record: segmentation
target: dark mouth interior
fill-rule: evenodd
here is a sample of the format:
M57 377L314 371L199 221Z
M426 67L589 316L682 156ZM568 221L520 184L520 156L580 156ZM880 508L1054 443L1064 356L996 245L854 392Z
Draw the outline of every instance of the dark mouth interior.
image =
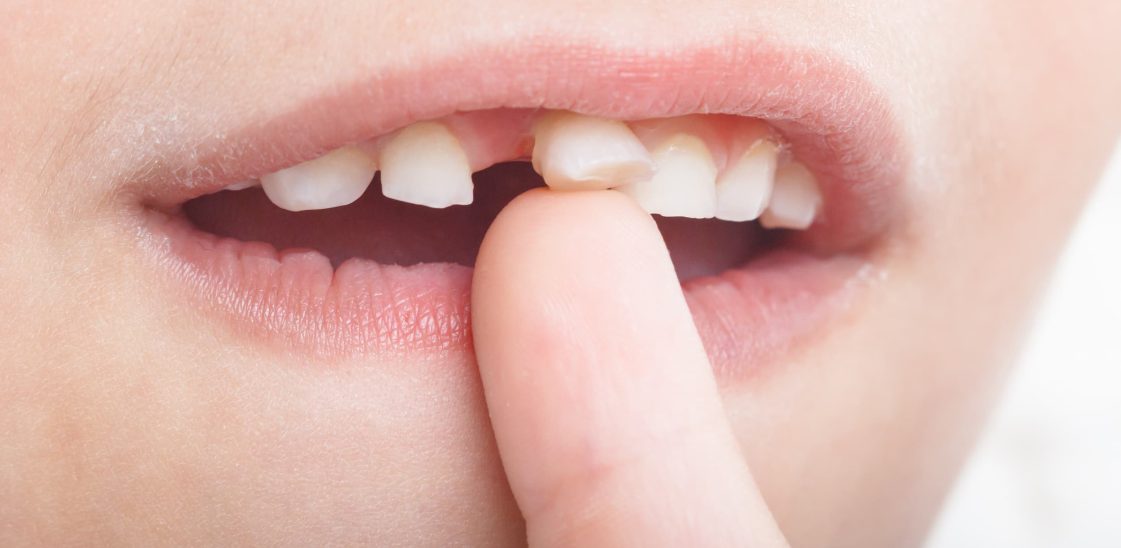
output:
M241 240L266 242L278 249L311 248L328 257L336 266L351 258L364 258L383 264L413 265L421 263L448 262L472 266L487 228L502 208L521 192L545 184L526 162L512 162L497 165L474 175L476 203L439 210L390 200L382 196L377 177L361 199L351 205L324 210L294 213L281 209L270 203L260 188L236 192L220 192L195 199L183 204L183 212L200 230ZM743 264L772 244L774 237L754 223L732 223L715 220L699 220L655 217L682 280L716 274Z

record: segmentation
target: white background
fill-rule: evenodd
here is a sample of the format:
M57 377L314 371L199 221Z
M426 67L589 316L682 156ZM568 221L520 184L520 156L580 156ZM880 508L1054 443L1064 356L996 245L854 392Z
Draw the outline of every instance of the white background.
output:
M1119 144L1109 170L1070 241L1005 398L962 477L928 543L928 548L1039 547L1121 548L1121 148Z

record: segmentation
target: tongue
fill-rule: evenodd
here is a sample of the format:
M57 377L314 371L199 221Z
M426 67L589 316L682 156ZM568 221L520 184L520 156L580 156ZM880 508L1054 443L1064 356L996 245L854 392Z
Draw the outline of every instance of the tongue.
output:
M361 199L348 206L319 211L289 212L272 205L259 188L236 192L223 192L201 197L184 204L184 212L199 229L222 236L269 243L278 249L309 248L324 254L337 266L349 258L365 258L384 264L412 265L420 263L449 262L472 266L486 230L502 208L521 192L544 184L528 163L504 163L475 174L475 202L469 206L455 206L438 210L383 198L377 177ZM754 224L730 223L713 220L700 221L681 218L656 218L672 254L680 278L685 279L717 273L745 262L757 247L760 231Z

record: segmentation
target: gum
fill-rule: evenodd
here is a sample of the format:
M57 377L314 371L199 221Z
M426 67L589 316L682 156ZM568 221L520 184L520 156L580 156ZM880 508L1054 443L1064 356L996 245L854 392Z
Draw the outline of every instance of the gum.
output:
M531 109L496 109L453 114L433 121L444 124L459 140L468 158L472 171L477 172L503 162L528 161L532 154L534 143L533 128L537 121L550 111ZM647 148L654 148L661 142L679 133L686 133L700 138L707 145L720 173L759 140L768 139L786 149L783 138L772 126L759 119L720 114L698 114L678 117L625 121ZM394 136L395 132L356 145L376 159L386 142ZM784 152L784 162L790 160L788 152Z

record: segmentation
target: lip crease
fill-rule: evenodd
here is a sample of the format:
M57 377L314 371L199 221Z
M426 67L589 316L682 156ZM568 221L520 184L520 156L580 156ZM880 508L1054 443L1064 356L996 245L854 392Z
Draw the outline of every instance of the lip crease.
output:
M762 41L728 41L720 45L672 51L614 49L600 45L574 46L560 37L541 36L532 48L465 47L456 54L404 69L391 69L314 97L298 110L195 148L192 159L153 175L137 177L126 193L142 206L144 247L170 275L170 284L246 331L288 347L323 357L472 352L468 310L471 268L442 262L397 267L354 258L333 269L327 258L305 250L278 251L268 245L220 238L193 227L188 220L169 213L188 200L314 157L345 144L371 139L412 123L470 110L554 108L627 121L697 113L730 114L764 119L785 137L796 157L817 175L826 207L810 230L790 235L785 245L724 273L685 282L683 288L717 372L723 377L742 377L851 304L878 245L901 221L905 158L903 142L887 99L859 70L825 53L788 48Z

